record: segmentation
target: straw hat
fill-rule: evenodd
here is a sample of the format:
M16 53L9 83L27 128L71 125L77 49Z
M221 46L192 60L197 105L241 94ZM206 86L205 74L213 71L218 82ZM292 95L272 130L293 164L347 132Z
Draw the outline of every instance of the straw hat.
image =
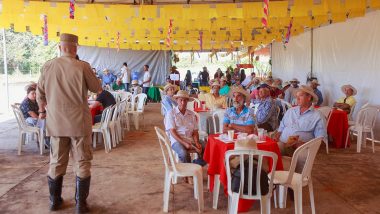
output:
M103 72L104 73L109 73L109 70L108 69L104 69Z
M192 101L195 100L191 97L190 97L188 92L183 90L179 90L176 95L172 96L175 98L173 99L182 98L188 99L188 101Z
M138 85L138 80L132 80L132 85Z
M176 89L176 85L174 85L170 83L169 82L166 86L165 84L164 91L166 94L167 90L170 90L168 89L172 88Z
M218 86L220 89L220 85L218 81L214 81L211 86L212 89L214 86Z
M356 87L355 89L352 85L348 84L349 85L343 85L341 88L342 92L345 93L345 89L348 88L349 88L353 90L353 96L357 94L357 92Z
M33 81L30 81L24 88L25 91L27 91L29 87L33 87L36 88L37 87L37 83Z
M300 83L300 80L299 82L297 78L294 78L289 81L290 83L295 82Z
M298 91L302 91L311 95L313 98L312 102L315 103L319 102L318 101L318 97L314 92L314 91L310 86L302 85L294 92L297 93Z
M239 93L243 95L244 97L245 95L245 101L246 103L250 103L250 95L246 90L241 87L237 86L233 86L235 87L231 87L229 94L229 97L232 98L233 98L233 94L235 93Z

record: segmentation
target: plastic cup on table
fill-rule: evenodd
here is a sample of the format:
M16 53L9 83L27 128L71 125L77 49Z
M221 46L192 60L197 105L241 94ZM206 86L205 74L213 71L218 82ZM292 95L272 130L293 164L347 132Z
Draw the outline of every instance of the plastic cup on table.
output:
M229 140L233 140L234 138L234 130L228 130L228 138Z
M206 106L205 103L202 103L201 106L202 106L202 110L206 110Z

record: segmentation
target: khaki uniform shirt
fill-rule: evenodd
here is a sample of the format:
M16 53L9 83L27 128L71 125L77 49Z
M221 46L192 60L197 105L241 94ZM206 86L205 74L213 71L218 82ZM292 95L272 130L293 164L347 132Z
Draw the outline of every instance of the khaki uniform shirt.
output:
M92 131L92 120L88 105L87 98L88 89L92 92L98 92L101 88L100 82L92 71L91 67L87 62L81 61L69 56L62 56L46 62L42 68L40 77L37 88L37 101L47 103L46 109L47 113L46 118L46 128L48 136L63 137L77 137L90 135Z

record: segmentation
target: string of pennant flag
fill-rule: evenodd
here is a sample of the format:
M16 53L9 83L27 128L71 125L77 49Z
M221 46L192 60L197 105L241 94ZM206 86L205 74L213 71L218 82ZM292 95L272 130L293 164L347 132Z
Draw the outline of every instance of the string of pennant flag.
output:
M42 35L45 40L58 41L60 33L72 33L78 35L80 45L138 50L173 50L177 51L224 50L239 49L243 47L255 47L268 44L275 41L287 43L292 37L304 32L307 28L313 28L344 21L351 18L364 16L367 11L380 9L380 0L319 0L317 4L312 0L294 0L291 5L288 1L274 1L264 0L260 2L172 5L129 5L107 4L86 4L73 1L67 2L28 1L18 0L2 0L0 8L0 27L11 28L17 32L24 32L29 31L36 35Z

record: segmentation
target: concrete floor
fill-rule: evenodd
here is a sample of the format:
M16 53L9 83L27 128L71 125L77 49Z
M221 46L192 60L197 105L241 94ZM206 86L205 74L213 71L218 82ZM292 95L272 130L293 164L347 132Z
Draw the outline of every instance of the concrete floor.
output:
M146 128L142 131L132 130L126 133L126 140L120 144L107 155L104 151L104 147L99 144L94 152L91 187L90 195L88 201L91 207L92 213L161 213L164 175L164 168L161 151L153 127L162 125L162 117L159 113L159 104L148 104L145 115ZM380 146L376 146L377 153L373 154L370 147L364 148L361 154L356 154L354 145L349 149L331 149L328 156L325 151L322 145L313 168L313 178L316 208L317 213L380 213ZM18 134L18 128L14 119L0 124L0 213L48 213L48 189L46 179L49 158L47 154L39 156L36 144L32 143L25 145L21 156L17 156L16 145ZM172 188L169 207L169 213L197 213L197 203L193 196L193 190L191 185L180 182ZM75 188L74 183L75 178L70 164L64 179L63 197L65 201L64 210L55 213L73 213L75 204L74 195ZM218 210L212 210L212 194L208 192L206 188L207 180L206 171L204 171L204 183L205 213L226 213L227 203L227 198L220 190L219 205ZM311 213L307 188L303 189L303 207L304 213ZM292 201L288 200L286 209L272 209L272 213L294 213L294 207ZM251 211L258 213L260 209L257 202Z

